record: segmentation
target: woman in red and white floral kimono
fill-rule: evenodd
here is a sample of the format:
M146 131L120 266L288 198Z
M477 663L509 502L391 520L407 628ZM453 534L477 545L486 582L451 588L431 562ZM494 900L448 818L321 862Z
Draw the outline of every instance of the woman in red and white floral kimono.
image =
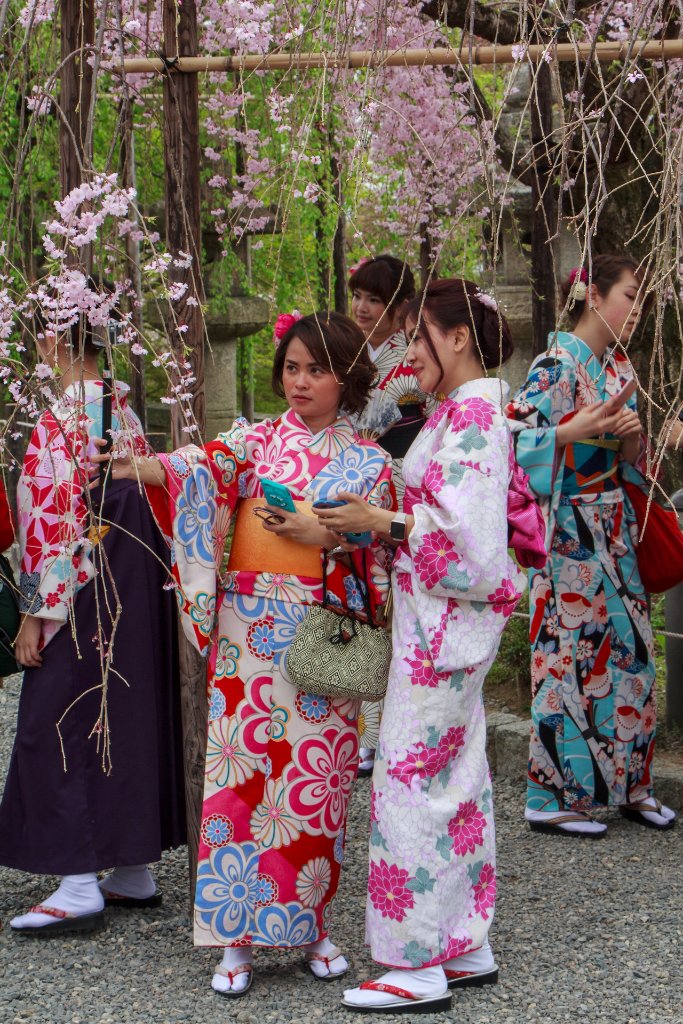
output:
M211 983L217 992L235 997L244 994L252 982L252 947L304 947L314 976L325 980L345 974L349 964L327 936L342 861L347 807L358 759L357 702L298 691L289 678L285 658L297 626L311 604L321 602L323 554L337 547L340 538L317 523L310 504L348 490L385 509L395 507L389 456L372 441L360 439L341 410L357 413L366 401L374 377L362 333L349 318L333 313L328 316L286 317L273 368L273 388L287 399L290 409L277 419L252 425L240 420L206 447L189 446L170 455L114 466L114 476L138 474L149 485L150 500L170 514L181 619L187 636L209 659L209 724L194 922L195 944L227 947ZM326 579L334 602L361 611L362 598L349 567L330 553ZM382 546L366 548L371 604L383 603L389 585ZM297 503L293 514L265 504L261 482L265 479L285 484ZM234 513L236 522L227 571L223 571L225 541ZM353 554L356 569L362 573L360 554Z

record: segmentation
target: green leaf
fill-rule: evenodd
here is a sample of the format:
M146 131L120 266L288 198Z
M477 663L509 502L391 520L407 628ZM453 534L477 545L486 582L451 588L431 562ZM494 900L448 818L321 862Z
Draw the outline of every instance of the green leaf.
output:
M375 846L379 846L388 852L388 848L386 842L379 829L378 822L372 822L370 838L370 845Z
M443 835L437 840L436 847L437 850L446 861L450 861L452 850L452 841L448 835Z
M422 894L433 891L433 889L436 879L431 877L426 869L421 867L417 871L415 877L411 879L406 883L406 887L412 891Z
M424 947L420 947L414 939L404 947L403 954L404 958L410 961L413 968L419 968L433 958L430 950Z
M450 688L455 688L457 693L462 690L465 677L465 672L462 668L458 670L454 670L451 676L450 683Z

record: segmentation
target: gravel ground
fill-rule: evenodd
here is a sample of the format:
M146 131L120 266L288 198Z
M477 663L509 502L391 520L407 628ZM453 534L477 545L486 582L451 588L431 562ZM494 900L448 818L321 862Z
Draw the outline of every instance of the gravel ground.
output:
M217 951L192 949L185 849L166 854L156 873L165 898L162 908L134 913L110 910L107 930L94 937L56 937L46 942L17 937L5 926L0 933L0 1023L9 1024L203 1024L210 1021L256 1024L323 1021L327 1024L414 1019L426 1024L508 1022L619 1024L683 1024L681 829L659 835L609 815L609 835L599 843L529 834L522 820L523 789L502 780L496 787L499 878L499 898L492 940L501 972L499 986L457 993L450 1013L404 1017L393 1015L352 1016L338 1005L343 986L374 975L362 942L369 780L360 780L355 789L348 830L347 858L337 901L335 940L344 948L353 966L346 981L324 985L313 981L297 952L257 952L255 982L249 995L240 1001L224 1000L210 991L209 982ZM53 881L0 868L0 919L4 922L49 894ZM0 774L4 775L11 747L19 685L15 677L0 692Z

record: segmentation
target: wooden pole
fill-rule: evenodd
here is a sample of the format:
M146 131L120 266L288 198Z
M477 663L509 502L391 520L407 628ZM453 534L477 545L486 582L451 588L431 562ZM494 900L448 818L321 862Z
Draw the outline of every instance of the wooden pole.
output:
M175 259L168 271L171 284L186 285L186 290L180 300L168 305L167 326L172 349L179 365L190 362L194 378L192 408L196 424L203 435L205 412L203 343L204 327L200 304L193 305L188 299L201 303L203 298L200 270L201 245L199 124L197 75L190 74L164 77L165 212L167 245ZM181 632L179 641L189 865L191 898L194 894L203 789L207 725L206 664ZM197 25L195 0L163 0L164 53L170 62L180 55L197 52ZM174 448L200 438L183 430L187 425L178 404L172 407L172 432ZM192 258L190 262L181 253Z
M139 341L142 334L142 310L143 306L142 279L140 260L140 242L134 237L136 232L128 232L125 239L127 272L132 285L133 295L129 301L130 319L136 333L135 341ZM135 139L133 123L133 106L130 96L126 93L123 98L121 111L122 133L120 156L122 187L137 189L136 172ZM143 432L147 433L146 389L144 357L129 351L129 358L132 369L131 380L131 398L133 407L140 420Z
M88 142L87 120L91 104L93 84L93 71L88 59L92 56L95 34L95 16L93 0L61 0L61 41L60 104L62 115L60 119L60 182L63 197L82 182L85 168L91 166L91 155Z
M553 61L564 62L595 60L606 62L634 59L683 59L683 40L655 41L529 44L464 46L460 48L419 49L401 48L394 51L370 50L366 51L281 53L240 55L211 57L185 56L173 63L172 71L190 73L304 69L311 68L355 68L370 67L459 65L465 67L474 65L510 64L524 62L536 63L550 56ZM161 58L126 58L121 66L104 69L111 73L135 74L167 71L167 66Z
M549 65L543 61L533 75L530 109L532 154L531 175L532 216L531 237L532 329L532 349L534 356L545 350L549 333L554 329L556 316L555 301L554 261L551 240L555 233L557 217L557 207L549 148L551 144L553 111L551 71Z

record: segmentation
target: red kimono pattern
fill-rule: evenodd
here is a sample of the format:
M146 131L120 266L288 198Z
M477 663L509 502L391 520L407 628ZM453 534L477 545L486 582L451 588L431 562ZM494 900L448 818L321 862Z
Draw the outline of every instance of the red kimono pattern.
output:
M97 380L80 382L69 387L54 406L44 412L36 424L27 449L17 490L19 538L22 553L20 583L22 611L43 619L42 640L46 645L67 619L75 596L96 574L91 557L92 545L88 536L89 510L86 498L88 480L83 468L87 457L98 451L89 438L101 434L103 383ZM117 450L128 450L136 454L148 454L150 450L137 417L127 404L128 386L117 382L113 405L112 428L115 432Z
M166 467L179 602L184 631L209 658L209 722L195 911L195 944L213 946L255 945L288 947L307 944L326 936L343 855L346 814L358 758L357 702L298 691L288 677L286 652L308 605L322 600L320 580L271 571L221 571L228 528L240 498L262 497L260 481L264 476L284 483L295 497L314 502L347 489L387 508L395 504L389 457L374 442L360 439L346 418L314 435L291 409L278 420L250 426L241 420L204 449L192 446L161 458ZM352 574L332 560L327 580L333 601L360 611L363 602ZM373 603L381 602L389 586L383 547L370 548L369 579Z

